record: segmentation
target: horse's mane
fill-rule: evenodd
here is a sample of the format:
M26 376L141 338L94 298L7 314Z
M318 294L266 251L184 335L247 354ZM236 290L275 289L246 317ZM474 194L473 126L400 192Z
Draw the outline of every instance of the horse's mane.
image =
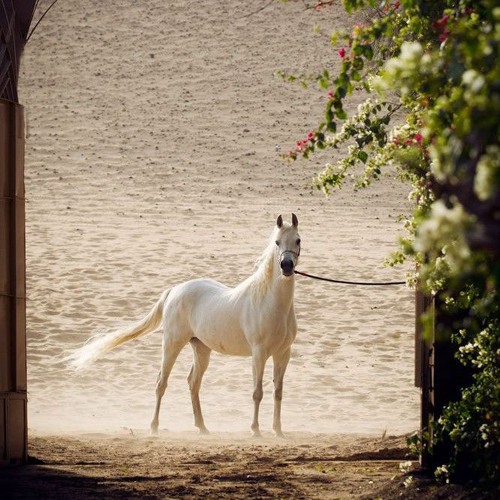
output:
M253 299L255 299L266 294L273 279L274 267L276 248L275 239L276 241L276 229L271 235L267 246L256 262L256 269L254 273L236 287L233 291L233 297L235 300L249 290Z

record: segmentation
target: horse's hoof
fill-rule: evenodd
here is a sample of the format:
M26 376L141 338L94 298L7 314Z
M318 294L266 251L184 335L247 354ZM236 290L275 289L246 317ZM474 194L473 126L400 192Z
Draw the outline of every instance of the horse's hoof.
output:
M276 430L275 433L275 437L280 439L284 439L286 438L283 432L281 431L277 432Z
M253 431L252 436L252 438L257 439L263 438L262 437L262 435L260 431Z
M199 430L199 434L202 435L210 435L210 431L207 428L203 427L205 428L200 428Z
M150 435L153 436L157 436L158 434L158 427L151 427L150 431Z

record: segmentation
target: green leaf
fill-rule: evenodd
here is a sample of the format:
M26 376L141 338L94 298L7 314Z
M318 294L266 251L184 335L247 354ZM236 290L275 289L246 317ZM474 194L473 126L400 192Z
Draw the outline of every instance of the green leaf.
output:
M361 74L357 71L353 71L351 74L351 76L352 80L357 81L361 81Z
M336 123L333 121L329 121L327 124L327 128L329 132L334 133L336 132Z
M363 53L365 57L369 60L372 60L373 58L374 53L373 49L371 45L365 45L364 48Z
M352 49L355 56L361 56L363 53L363 45L359 44L355 44L357 45L354 45L353 49Z
M327 127L329 127L329 123L333 121L334 115L334 113L330 106L328 107L325 113L325 120L327 124Z
M357 152L357 155L358 159L362 161L363 163L367 163L366 162L368 158L368 154L365 151L361 150Z
M322 77L318 81L320 88L324 89L325 90L329 88L330 87L330 83L329 80Z
M347 88L343 86L338 86L336 90L335 95L341 99L343 99L347 94Z
M353 67L355 70L359 70L363 69L364 63L362 58L360 57L355 57L353 60Z
M339 108L338 110L337 108L335 113L337 117L341 120L346 120L347 118L347 114L343 108Z

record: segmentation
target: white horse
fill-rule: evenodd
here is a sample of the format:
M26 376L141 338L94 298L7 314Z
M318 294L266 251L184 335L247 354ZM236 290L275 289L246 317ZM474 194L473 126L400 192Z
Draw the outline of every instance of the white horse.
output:
M129 327L95 338L73 354L71 358L75 367L81 367L117 346L154 330L163 322L163 353L161 366L156 385L156 404L150 430L154 434L158 432L160 406L174 362L184 346L189 342L194 352L193 364L188 377L195 422L201 433L208 433L202 414L199 397L202 378L208 366L211 351L238 356L252 356L254 413L251 428L255 436L259 436L259 408L263 395L263 375L266 362L272 355L274 367L274 408L273 429L277 436L283 436L281 424L281 408L283 380L290 356L290 350L296 336L297 327L293 303L294 291L294 271L300 252L300 238L298 232L298 218L292 213L292 224L285 223L280 214L268 246L261 257L256 272L233 289L215 281L206 279L197 279L185 282L165 291L147 316Z

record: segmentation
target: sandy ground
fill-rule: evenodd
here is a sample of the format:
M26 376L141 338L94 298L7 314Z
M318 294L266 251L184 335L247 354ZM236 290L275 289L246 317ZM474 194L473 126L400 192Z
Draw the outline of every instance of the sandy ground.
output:
M140 431L123 430L114 434L82 434L69 437L55 436L33 437L30 442L30 462L26 467L0 469L0 497L5 500L58 499L127 499L131 498L154 499L279 499L412 499L493 500L499 497L496 492L454 485L436 485L426 472L420 470L415 458L409 455L402 437L371 438L352 434L348 435L292 433L285 439L276 439L269 435L259 439L249 438L247 434L223 433L202 437L192 432L161 433L155 439Z
M157 439L134 433L116 435L91 434L62 438L34 438L31 445L35 458L27 469L15 469L8 475L0 474L0 489L9 492L7 498L167 498L195 499L200 498L294 498L298 499L343 498L372 498L375 492L389 483L399 492L407 492L399 467L400 462L407 459L403 440L399 438L374 439L370 438L292 433L286 440L277 440L270 436L256 440L240 434L225 433L201 438L193 433L163 433Z
M147 428L154 397L153 388L160 360L161 336L159 332L114 352L81 375L56 362L97 332L109 330L143 316L167 287L194 277L210 277L233 286L252 273L280 212L289 220L292 211L298 215L303 245L299 269L332 277L363 280L401 280L405 270L384 268L382 262L397 242L398 216L409 209L404 186L388 178L364 193L345 189L328 200L305 187L327 158L289 165L280 158L275 145L288 149L319 120L326 95L313 86L305 91L273 77L278 68L310 73L339 63L337 54L328 47L326 37L311 32L315 23L330 28L350 21L333 8L321 15L303 9L302 2L278 3L248 18L241 2L96 2L88 1L61 2L48 14L28 45L23 62L20 98L27 108L28 134L26 163L30 425L35 430L113 431L120 427ZM404 287L347 287L297 278L296 299L299 333L285 382L284 425L287 430L317 432L351 432L374 435L407 433L418 427L418 392L413 386L413 293ZM201 392L208 426L213 430L246 430L251 416L251 360L214 355ZM188 347L181 355L171 377L162 422L167 429L191 430L191 410L186 380L192 357ZM262 422L269 429L271 397L268 373Z
M275 70L314 73L327 66L334 73L340 62L335 49L328 46L328 33L352 23L341 9L305 10L302 2L275 3L254 14L265 2L159 0L104 2L93 0L69 0L57 3L28 43L22 65L19 100L25 105L28 126L26 172L27 212L29 422L32 454L58 471L60 461L69 475L80 474L87 478L86 488L120 488L120 479L110 485L98 475L113 453L133 477L147 474L149 448L170 467L183 446L176 437L192 431L191 405L186 380L192 359L188 348L182 353L173 371L161 415L160 428L166 437L156 441L128 438L70 438L94 432L106 437L122 433L146 434L153 406L154 384L160 360L161 336L159 332L115 350L84 373L75 373L58 361L97 332L109 330L143 316L167 287L194 277L212 277L233 287L252 273L280 212L289 220L291 211L297 214L303 246L299 270L338 278L360 280L401 280L406 270L385 268L381 263L398 241L398 216L410 210L405 186L387 177L367 191L359 192L346 188L327 199L307 187L330 155L288 165L279 157L319 122L327 94L313 85L305 90L274 77ZM289 434L314 436L308 445L228 443L231 437L248 431L252 412L251 360L213 355L201 392L206 424L216 436L195 443L193 465L175 466L176 474L209 475L211 488L218 488L239 467L245 493L262 486L250 479L261 449L268 470L292 471L298 478L277 488L285 497L309 497L305 489L312 476L319 493L336 481L334 471L315 470L321 456L343 456L364 445L357 437L368 436L377 447L383 436L403 435L419 428L418 390L413 386L414 293L404 287L352 287L328 284L297 277L295 301L299 332L285 380L282 425ZM262 431L270 432L272 413L272 380L268 366L261 415ZM125 443L140 447L144 462L136 472L133 448L127 456ZM137 484L152 496L155 479ZM394 464L382 464L384 478L394 475ZM319 459L298 463L295 459L303 452ZM186 495L196 495L201 486L190 481ZM51 444L60 443L60 449L60 458L50 456ZM232 469L221 472L227 453ZM325 450L339 440L341 449ZM168 481L169 473L151 472ZM353 96L352 109L364 96ZM82 462L85 473L72 467ZM163 495L173 495L167 483ZM338 496L355 494L346 488Z

